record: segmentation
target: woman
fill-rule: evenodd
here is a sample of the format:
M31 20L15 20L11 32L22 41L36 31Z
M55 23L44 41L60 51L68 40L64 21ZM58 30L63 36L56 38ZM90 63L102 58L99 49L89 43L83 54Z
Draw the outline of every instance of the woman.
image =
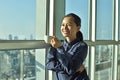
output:
M84 67L83 68L83 63L87 55L87 51L88 47L86 43L83 41L83 37L81 32L79 31L81 26L81 21L80 17L75 14L71 13L63 17L62 23L61 26L61 32L63 36L64 38L65 36L65 40L60 41L57 37L53 36L53 37L50 42L51 46L51 47L47 55L47 61L46 68L49 70L51 70L55 72L55 80L89 80L88 75L87 77L87 73Z

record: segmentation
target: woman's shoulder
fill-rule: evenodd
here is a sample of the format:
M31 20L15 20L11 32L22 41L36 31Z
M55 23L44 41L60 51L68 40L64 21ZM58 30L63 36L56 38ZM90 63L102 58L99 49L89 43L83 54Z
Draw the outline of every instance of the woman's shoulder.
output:
M86 42L84 41L80 41L79 40L78 45L83 46L88 46Z

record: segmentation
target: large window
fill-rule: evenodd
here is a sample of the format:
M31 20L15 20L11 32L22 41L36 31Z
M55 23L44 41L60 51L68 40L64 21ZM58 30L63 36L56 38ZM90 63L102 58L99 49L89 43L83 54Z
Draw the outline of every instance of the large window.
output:
M45 75L45 55L46 50L45 49L49 46L45 44L44 40L44 36L46 33L47 21L46 20L46 7L47 3L46 0L22 0L18 1L14 0L10 0L4 1L5 0L0 0L0 80L45 80L46 76Z
M32 78L35 79L35 74L36 76L35 69L35 49L30 49L32 50L10 50L0 51L0 79L5 80L11 79L12 80L17 80L21 79L22 76L23 78L24 79L28 79Z
M112 80L112 61L113 59L112 58L113 54L112 56L113 52L113 49L111 45L99 45L97 46L96 47L96 68L95 72L96 70L95 75L95 80L106 80L107 79L108 80Z
M112 4L112 0L97 0L96 13L97 13L96 16L97 14L96 19L97 20L96 24L97 22L96 27L96 39L99 40L112 40L113 33L112 26L113 28L112 23L113 25L112 20L112 6L113 8ZM96 69L95 76L95 80L112 80L112 60L113 62L112 55L112 46L108 45L98 45L100 46L96 46Z
M120 37L120 7L120 1L118 0L6 0L0 0L0 80L53 80L54 77L52 72L46 70L45 67L46 56L46 52L49 46L49 45L45 43L44 38L44 34L51 35L55 35L61 39L63 39L63 38L60 32L60 28L62 17L66 14L70 13L74 13L80 16L82 21L81 28L84 38L85 42L89 45L87 60L86 58L85 64L88 74L89 75L91 80L120 80L120 47L119 43ZM116 15L117 11L118 8L118 16ZM118 4L118 7L115 5ZM117 22L118 20L118 24L116 24ZM117 31L118 29L118 33L116 33ZM114 7L116 6L117 8ZM113 71L116 70L118 71Z
M113 30L112 26L113 27L112 23L113 25L112 20L112 14L113 16L112 12L113 14L112 9L113 9L112 6L112 0L97 0L97 4L96 9L97 7L96 11L97 9L97 15L96 13L97 16L97 20L96 18L97 22L96 37L97 40L112 40Z
M22 0L18 1L14 0L8 1L10 0L4 1L5 0L0 0L0 40L35 40L36 20L36 0ZM35 59L35 51L37 50L33 49L29 50L29 49L22 50L18 50L15 48L20 47L20 45L16 45L18 46L14 46L14 49L16 50L7 50L7 49L3 51L2 49L0 52L0 80L5 80L12 79L10 80L28 79L33 78L35 80L36 76ZM11 49L13 45L12 44L6 45L3 44L3 49L5 49L5 45L7 48L9 45ZM21 45L21 47L24 47L24 45Z
M89 75L92 80L111 80L115 79L115 76L113 76L114 73L118 75L120 74L115 72L113 73L112 71L116 69L118 69L117 68L114 64L116 61L116 52L114 46L117 44L113 43L116 41L112 41L118 36L115 36L116 33L115 33L117 29L115 28L119 25L117 24L115 24L117 20L114 20L118 17L115 13L117 12L117 9L115 7L117 4L117 0L90 0L92 1L86 0L79 0L75 1L71 0L66 0L65 3L65 14L71 13L75 13L81 17L82 22L81 31L83 32L84 38L88 44L89 46L89 51L87 52L90 52L88 56L90 57L88 58L90 63L87 63L90 65L88 66L90 70L88 70ZM119 31L120 33L120 29L119 27ZM118 51L117 54L119 53ZM120 34L119 35L120 37Z

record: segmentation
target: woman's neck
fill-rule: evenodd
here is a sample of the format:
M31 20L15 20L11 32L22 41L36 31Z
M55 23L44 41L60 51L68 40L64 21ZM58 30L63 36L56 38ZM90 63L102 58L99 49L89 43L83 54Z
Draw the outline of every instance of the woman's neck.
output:
M66 37L67 42L69 43L75 39L76 39L76 37L74 38Z

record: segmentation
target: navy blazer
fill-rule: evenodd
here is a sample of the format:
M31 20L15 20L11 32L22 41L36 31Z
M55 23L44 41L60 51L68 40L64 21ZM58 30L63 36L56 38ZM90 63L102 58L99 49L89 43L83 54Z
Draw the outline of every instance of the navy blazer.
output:
M63 40L62 43L63 45L60 47L56 49L57 48L53 48L51 45L49 52L47 54L47 59L46 68L49 70L51 70L55 72L55 77L56 79L54 80L70 80L71 77L75 74L78 69L83 63L87 55L88 46L87 45L84 41L80 41L77 39L73 40L73 41L69 43L68 44L66 40ZM78 80L83 80L81 79L75 79Z

